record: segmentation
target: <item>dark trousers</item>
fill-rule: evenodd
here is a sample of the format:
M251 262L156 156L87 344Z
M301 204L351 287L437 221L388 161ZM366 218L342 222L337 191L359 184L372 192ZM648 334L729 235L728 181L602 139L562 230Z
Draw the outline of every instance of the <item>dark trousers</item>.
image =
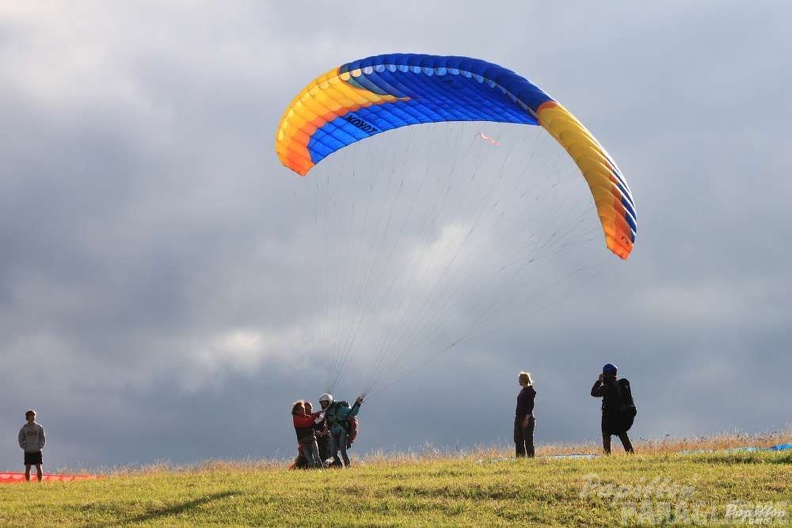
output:
M624 448L627 453L633 453L633 448L631 444L630 440L626 432L614 433L613 434L604 430L602 431L603 445L605 454L611 454L611 436L614 434L619 438Z
M529 416L527 425L524 425L522 419L515 417L514 428L514 441L516 445L516 457L525 457L527 452L527 457L535 457L534 443L535 417Z

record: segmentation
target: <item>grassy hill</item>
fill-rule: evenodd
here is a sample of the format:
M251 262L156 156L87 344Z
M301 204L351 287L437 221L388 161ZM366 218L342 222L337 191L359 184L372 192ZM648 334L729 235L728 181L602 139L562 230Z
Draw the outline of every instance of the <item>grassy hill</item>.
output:
M116 469L98 480L7 485L0 489L0 526L499 526L571 526L761 524L792 525L792 451L730 451L732 447L789 442L789 435L769 435L762 437L731 437L636 443L637 455L564 457L558 454L574 452L594 455L596 446L546 446L539 449L536 459L513 460L507 452L497 449L455 454L370 455L344 470L288 471L284 462L207 462L187 469L161 465L139 470Z

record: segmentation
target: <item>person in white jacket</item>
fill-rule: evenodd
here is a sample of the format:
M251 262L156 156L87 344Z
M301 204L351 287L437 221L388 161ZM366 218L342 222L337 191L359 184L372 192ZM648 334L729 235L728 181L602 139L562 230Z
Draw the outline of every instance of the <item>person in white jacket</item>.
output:
M40 424L35 421L36 415L36 411L31 409L25 412L27 423L20 430L18 437L19 445L24 451L25 478L29 482L31 466L36 465L38 482L42 482L43 474L42 466L43 462L42 451L45 445L46 440L44 428Z

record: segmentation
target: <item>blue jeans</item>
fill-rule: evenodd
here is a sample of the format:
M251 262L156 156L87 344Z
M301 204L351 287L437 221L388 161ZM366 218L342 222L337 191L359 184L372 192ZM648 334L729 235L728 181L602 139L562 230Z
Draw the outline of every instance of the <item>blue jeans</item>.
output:
M340 450L343 461L343 466L350 466L350 461L347 454L347 432L343 430L340 433L332 432L330 438L330 452L336 465L342 465L338 455Z

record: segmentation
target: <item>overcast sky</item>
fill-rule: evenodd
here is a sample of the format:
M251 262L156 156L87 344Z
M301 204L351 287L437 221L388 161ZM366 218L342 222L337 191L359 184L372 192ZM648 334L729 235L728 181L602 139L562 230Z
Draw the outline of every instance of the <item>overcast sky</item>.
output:
M0 6L0 427L0 470L20 470L23 456L15 441L27 408L36 408L49 436L44 465L48 471L218 459L288 458L296 451L288 404L301 397L317 402L326 378L311 345L317 290L303 264L315 256L301 231L312 223L298 204L300 178L280 165L272 145L280 116L295 94L314 77L348 61L382 53L411 52L479 57L523 74L559 100L593 132L618 163L631 186L638 209L639 231L633 255L624 263L597 244L594 251L607 257L595 278L515 324L468 340L368 399L361 413L362 431L354 453L510 444L518 371L531 370L537 382L537 444L595 441L599 434L599 402L587 394L603 363L614 362L631 381L640 413L632 434L636 438L789 430L792 362L792 144L788 129L792 119L792 39L787 35L792 5L782 1L568 2L275 2L34 2L5 0ZM366 383L356 378L360 355L337 387L337 396L352 400Z

